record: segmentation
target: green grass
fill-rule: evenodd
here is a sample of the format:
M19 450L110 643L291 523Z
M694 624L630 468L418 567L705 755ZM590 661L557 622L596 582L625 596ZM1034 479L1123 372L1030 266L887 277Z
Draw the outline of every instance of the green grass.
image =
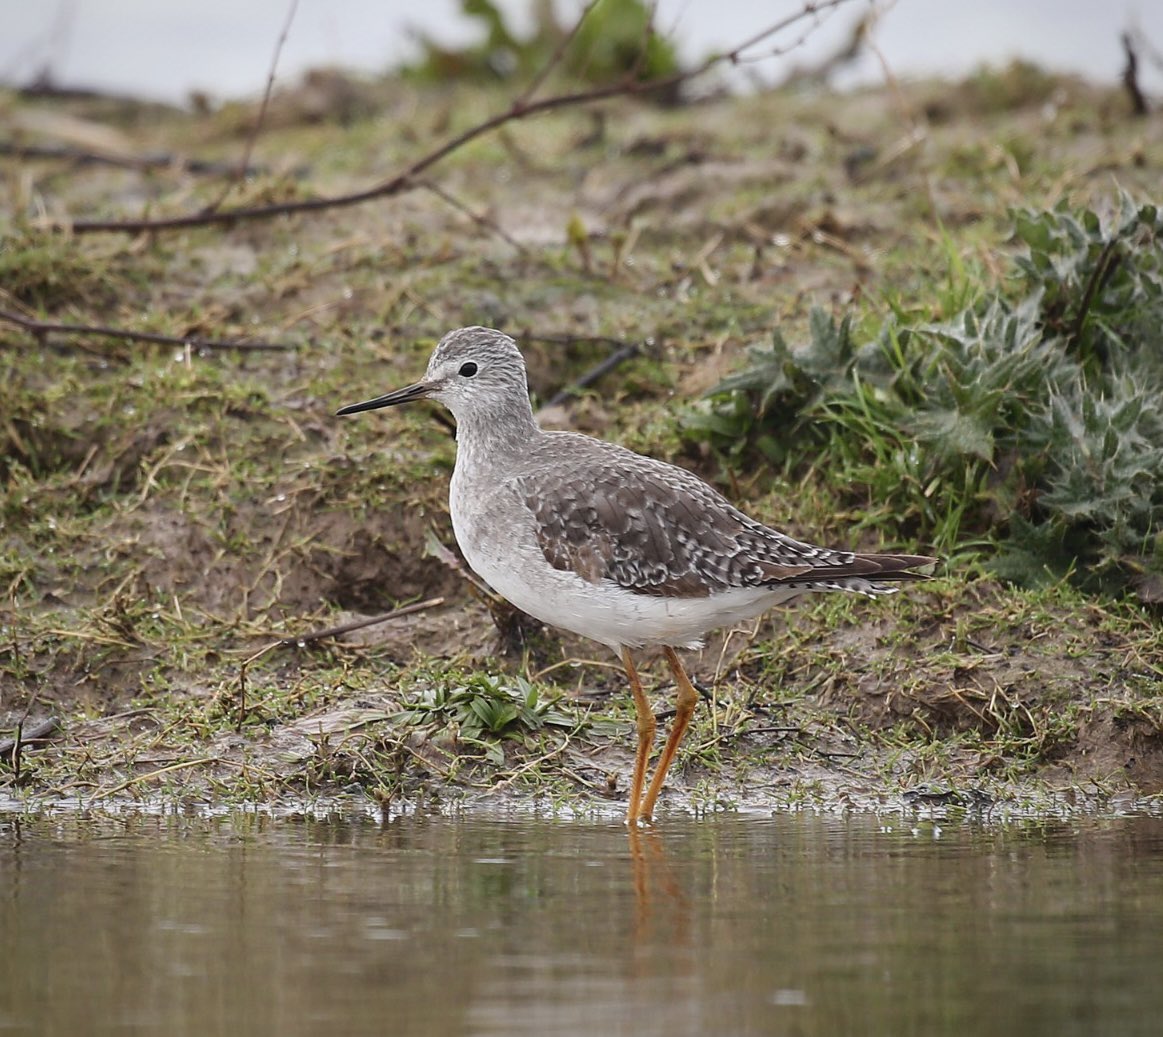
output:
M1123 193L1105 221L1092 209L1015 212L1015 236L1026 247L1001 285L974 283L942 235L949 271L937 294L937 318L918 316L899 304L879 329L860 342L849 314L840 319L813 309L806 341L793 348L777 328L769 348L753 348L748 366L725 379L685 423L691 438L708 440L735 462L756 454L792 473L825 471L850 495L868 498L863 526L896 529L897 538L925 541L954 560L983 553L1007 579L1031 585L1065 574L1091 588L1132 587L1147 601L1163 600L1163 445L1163 371L1153 346L1163 314L1163 222L1152 204L1139 204Z

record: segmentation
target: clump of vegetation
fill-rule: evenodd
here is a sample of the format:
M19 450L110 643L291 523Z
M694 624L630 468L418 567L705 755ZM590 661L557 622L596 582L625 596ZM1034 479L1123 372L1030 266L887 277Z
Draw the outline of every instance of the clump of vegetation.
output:
M612 83L630 77L645 83L678 72L678 60L673 46L653 30L651 6L639 0L597 0L577 31L566 43L568 30L557 21L551 3L534 4L534 28L527 37L519 37L511 30L498 6L490 0L462 0L463 14L479 23L485 32L483 42L458 50L450 50L421 36L424 57L418 65L408 70L414 76L443 82L451 78L497 80L534 74L553 60L559 48L565 47L560 56L562 69L574 78L593 83Z
M1062 80L1036 64L1018 59L1002 67L981 66L959 89L960 100L968 110L983 113L1006 111L1048 101L1062 89Z
M109 258L82 249L66 233L36 231L18 221L6 227L0 227L0 282L9 296L38 312L53 312L68 303L108 304L116 295Z
M479 673L458 684L440 684L425 690L405 705L397 720L406 726L420 727L431 726L434 730L455 729L459 740L482 750L489 761L498 765L504 763L504 751L500 739L538 731L545 725L569 728L577 726L576 718L558 709L553 701L543 698L536 686L519 675L511 680Z
M982 292L944 320L921 319L899 307L868 341L857 342L849 317L838 322L820 310L811 314L809 341L793 349L777 330L770 347L752 350L749 366L723 382L687 421L688 434L709 440L734 459L753 449L793 475L823 451L850 492L879 502L868 524L895 526L900 535L926 540L944 553L989 546L992 568L1014 582L1032 585L1067 574L1080 585L1102 590L1131 585L1144 600L1163 601L1163 355L1159 349L1163 315L1163 218L1156 207L1121 195L1115 214L1105 222L1094 211L1024 211L1014 214L1016 239L1027 248L1006 284Z

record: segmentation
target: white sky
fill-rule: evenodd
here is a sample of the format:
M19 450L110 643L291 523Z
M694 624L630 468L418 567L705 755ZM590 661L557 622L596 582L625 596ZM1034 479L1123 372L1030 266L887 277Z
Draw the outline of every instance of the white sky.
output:
M0 81L22 84L47 67L58 85L88 86L181 102L195 88L220 98L261 93L272 55L292 0L6 0L0 4ZM959 76L985 61L998 64L1020 55L1054 69L1074 71L1099 81L1117 82L1124 62L1118 36L1128 25L1139 25L1157 53L1163 53L1163 0L899 0L883 15L876 41L898 77L931 73ZM418 29L447 42L462 42L474 35L474 25L462 18L459 0L300 0L279 64L280 81L294 81L306 67L329 64L368 70L384 69L414 52L410 31ZM658 0L658 26L672 29L682 52L690 60L730 46L782 15L800 9L800 0ZM763 66L773 78L792 61L801 63L833 48L865 6L864 0L853 0L830 19L793 58ZM1140 80L1149 91L1163 95L1163 68L1145 58ZM531 0L498 0L517 26L524 24ZM868 55L856 72L857 79L877 81L880 66ZM557 0L563 19L581 8L580 0ZM797 26L786 42L801 35Z

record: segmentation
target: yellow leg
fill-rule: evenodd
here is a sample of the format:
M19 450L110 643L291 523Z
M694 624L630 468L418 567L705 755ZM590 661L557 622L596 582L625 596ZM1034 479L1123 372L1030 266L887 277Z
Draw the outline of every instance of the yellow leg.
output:
M698 701L698 696L673 648L666 646L664 652L677 685L678 693L675 719L664 749L656 767L649 789L641 806L638 816L647 821L652 819L654 807L677 749L685 734Z
M642 688L637 670L629 649L622 647L621 657L629 680L637 714L637 732L638 738L634 770L630 790L627 817L628 824L635 825L640 817L640 804L645 781L646 767L656 731L656 721Z

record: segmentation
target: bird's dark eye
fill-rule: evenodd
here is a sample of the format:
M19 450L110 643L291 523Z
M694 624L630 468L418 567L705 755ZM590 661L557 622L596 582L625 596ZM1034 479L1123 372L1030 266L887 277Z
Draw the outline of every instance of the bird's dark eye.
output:
M463 364L459 370L459 374L464 377L472 377L478 372L478 365L474 362L469 361Z

